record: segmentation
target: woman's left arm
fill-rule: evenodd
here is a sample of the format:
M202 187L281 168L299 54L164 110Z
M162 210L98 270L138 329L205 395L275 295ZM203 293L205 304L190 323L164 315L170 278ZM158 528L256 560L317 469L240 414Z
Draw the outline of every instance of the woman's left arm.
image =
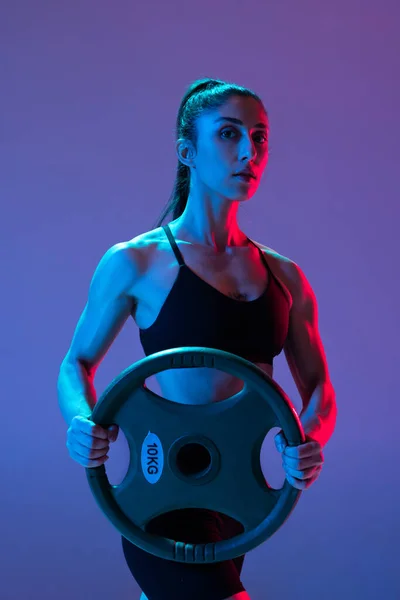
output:
M317 304L314 292L301 269L294 262L285 263L291 272L287 282L292 296L288 333L284 346L285 355L291 372L302 399L303 407L299 416L306 438L306 442L297 446L289 446L282 430L275 437L275 444L282 457L282 465L286 473L286 478L291 485L300 490L307 490L316 482L319 477L324 464L323 448L331 437L335 427L337 412L335 394L330 378L326 358L319 331L318 324Z
M288 334L284 346L284 352L292 375L302 399L303 407L299 417L308 441L315 441L323 448L332 435L335 428L337 412L335 392L330 377L325 353L320 335L318 323L318 310L316 297L306 277L298 265L292 262L290 266L290 290L293 302L291 308Z

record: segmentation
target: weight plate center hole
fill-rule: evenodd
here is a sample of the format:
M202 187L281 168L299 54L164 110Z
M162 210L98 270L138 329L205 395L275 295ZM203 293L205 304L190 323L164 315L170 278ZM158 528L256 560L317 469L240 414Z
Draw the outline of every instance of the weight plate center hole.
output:
M210 468L212 462L210 453L206 447L199 443L187 443L177 452L176 461L177 468L184 476L198 478L206 475Z

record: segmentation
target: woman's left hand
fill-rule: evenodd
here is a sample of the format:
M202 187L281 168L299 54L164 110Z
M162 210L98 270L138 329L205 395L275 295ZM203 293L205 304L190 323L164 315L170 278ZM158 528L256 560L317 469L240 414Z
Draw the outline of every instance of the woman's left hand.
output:
M321 472L324 462L324 458L321 445L317 442L310 439L303 444L296 446L289 446L282 430L275 437L275 444L278 451L282 453L283 467L286 473L286 479L292 486L300 490L308 489L318 478Z

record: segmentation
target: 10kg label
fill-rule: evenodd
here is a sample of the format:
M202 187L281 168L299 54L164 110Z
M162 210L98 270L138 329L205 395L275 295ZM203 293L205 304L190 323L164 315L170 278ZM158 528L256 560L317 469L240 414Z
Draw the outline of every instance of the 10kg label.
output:
M162 474L164 463L164 454L161 442L157 435L149 431L142 445L141 458L142 471L146 480L151 484L155 484L160 478Z

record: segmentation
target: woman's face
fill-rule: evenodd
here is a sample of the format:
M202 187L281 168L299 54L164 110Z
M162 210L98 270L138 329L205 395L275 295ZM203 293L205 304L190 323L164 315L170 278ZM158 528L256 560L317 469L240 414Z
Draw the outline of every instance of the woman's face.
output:
M194 178L197 183L215 193L231 200L243 200L251 198L258 188L263 173L268 161L268 118L263 108L258 101L252 98L233 96L221 108L205 113L197 121L198 132L197 151L193 163L195 167ZM240 171L247 168L251 169L256 177L246 181L234 175Z

